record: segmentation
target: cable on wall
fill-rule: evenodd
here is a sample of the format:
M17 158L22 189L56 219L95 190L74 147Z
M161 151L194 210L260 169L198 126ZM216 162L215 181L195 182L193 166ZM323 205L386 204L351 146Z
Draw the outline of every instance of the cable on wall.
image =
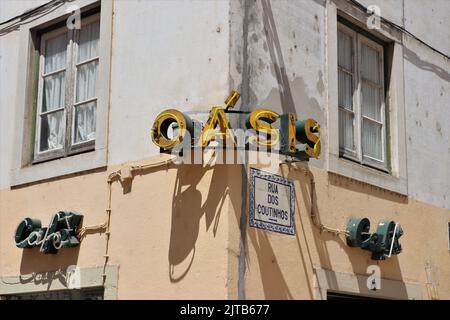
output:
M381 21L401 31L402 32L407 34L419 42L435 52L445 57L450 60L450 56L437 49L419 38L419 37L415 35L403 27L397 24L390 20L380 16ZM366 12L367 12L367 8L362 4L356 0L346 0L349 2L358 7L362 10Z
M53 0L33 9L27 11L19 15L0 23L0 36L5 35L11 32L19 29L21 25L22 25L40 18L45 15L50 13L62 6L67 2L74 1L72 0Z
M314 178L309 170L305 168L301 167L294 167L299 170L309 179L310 185L310 217L312 221L314 226L319 229L321 233L326 232L330 233L334 235L344 235L346 236L350 234L347 231L334 228L328 226L323 224L320 220L314 209L314 203L315 199L314 198L315 182ZM279 165L288 164L288 168L290 168L289 164L292 162L283 162Z
M78 236L81 242L89 231L96 231L100 232L104 231L106 236L106 245L105 249L103 270L102 277L104 286L106 279L106 269L109 259L110 226L111 222L112 202L112 186L113 182L117 181L121 181L123 182L134 178L134 173L138 172L140 173L147 169L158 167L171 164L176 158L176 156L171 156L170 158L163 160L149 163L141 165L134 165L126 167L122 167L120 170L114 171L109 174L107 179L108 189L108 200L106 212L106 220L103 224L83 227L78 230Z
M66 2L70 0L52 0L48 2L32 9L28 10L21 14L2 22L0 22L0 26L10 23L16 20L22 21L22 22L29 18L46 10L54 6L65 3Z

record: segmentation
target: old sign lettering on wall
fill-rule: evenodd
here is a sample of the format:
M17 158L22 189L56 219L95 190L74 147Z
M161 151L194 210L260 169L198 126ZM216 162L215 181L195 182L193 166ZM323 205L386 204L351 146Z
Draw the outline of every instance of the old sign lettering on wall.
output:
M41 221L38 219L26 218L20 222L15 233L15 243L18 248L31 248L39 246L42 253L46 254L57 254L59 249L74 247L79 245L80 241L77 235L77 231L81 224L84 215L67 211L60 211L52 217L49 227L42 227Z
M283 177L252 168L250 168L250 226L258 228L291 235L295 234L294 218L295 210L295 192L293 182Z

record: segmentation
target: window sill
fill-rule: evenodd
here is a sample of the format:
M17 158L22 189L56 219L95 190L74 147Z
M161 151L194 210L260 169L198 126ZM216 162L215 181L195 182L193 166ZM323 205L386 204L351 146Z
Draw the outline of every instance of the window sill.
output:
M11 187L16 187L21 185L40 181L80 172L95 169L106 166L107 162L106 155L106 149L99 149L94 151L80 154L64 158L61 158L49 161L31 165L25 167L13 169L11 173Z
M377 170L383 173L390 175L389 171L383 163L373 160L367 160L364 156L363 159L365 159L361 162L358 158L357 160L356 156L350 155L344 152L340 151L340 153L339 158L345 160L350 161L358 165L366 167Z
M406 196L407 194L407 183L406 178L400 177L396 177L393 175L386 172L363 165L350 160L345 159L333 154L329 154L329 158L328 171L359 181L384 189Z

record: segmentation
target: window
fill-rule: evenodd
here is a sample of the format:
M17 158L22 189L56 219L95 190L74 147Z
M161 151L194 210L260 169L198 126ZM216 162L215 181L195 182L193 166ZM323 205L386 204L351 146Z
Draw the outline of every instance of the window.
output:
M326 138L328 143L324 145L327 153L327 171L383 189L391 191L403 196L407 195L406 141L404 83L404 53L402 32L381 20L381 29L367 29L366 21L369 16L366 11L357 6L350 5L346 2L332 2L326 9L327 13L327 74L329 87L328 98Z
M66 21L71 14L67 11L69 4L58 6L52 12L24 22L18 30L18 48L17 91L14 108L14 121L15 131L10 178L11 186L17 186L89 170L104 168L107 163L109 106L110 102L113 13L113 1L83 0L80 4L81 23L79 31L67 29Z
M68 156L77 153L94 149L96 132L97 92L97 83L99 64L99 44L100 26L99 15L95 14L82 20L80 29L69 30L66 26L41 34L39 71L34 158L35 162Z
M339 152L341 156L378 169L387 170L386 133L386 127L384 75L384 49L380 44L342 24L338 24L337 48L338 52L338 90L339 136Z

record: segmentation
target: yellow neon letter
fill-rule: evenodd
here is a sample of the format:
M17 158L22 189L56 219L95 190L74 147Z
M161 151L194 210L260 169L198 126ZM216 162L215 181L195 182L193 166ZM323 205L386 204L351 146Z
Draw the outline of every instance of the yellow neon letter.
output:
M230 125L228 120L225 114L225 109L221 107L213 107L210 112L210 115L202 131L202 139L201 139L203 147L207 146L211 140L219 139L223 139L229 137L230 137L234 144L234 140L232 136L229 132ZM219 125L219 131L215 130L217 125Z
M278 143L279 139L279 130L273 127L272 124L274 122L279 118L279 114L271 110L267 109L255 109L250 115L248 119L247 127L253 128L256 132L260 132L267 135L267 139L265 141L261 141L258 136L257 143L262 146L272 147Z
M303 122L303 125L299 132L297 132L297 136L301 142L306 144L305 147L305 153L309 156L315 158L319 158L321 153L320 129L320 125L316 121L312 119L308 119ZM317 133L318 135L314 134Z
M172 148L181 143L186 132L187 125L187 121L184 114L174 109L168 109L159 114L155 120L152 128L151 135L153 141L157 146L166 150ZM178 128L178 132L177 137L169 138L168 134L168 130L173 123L177 122Z

